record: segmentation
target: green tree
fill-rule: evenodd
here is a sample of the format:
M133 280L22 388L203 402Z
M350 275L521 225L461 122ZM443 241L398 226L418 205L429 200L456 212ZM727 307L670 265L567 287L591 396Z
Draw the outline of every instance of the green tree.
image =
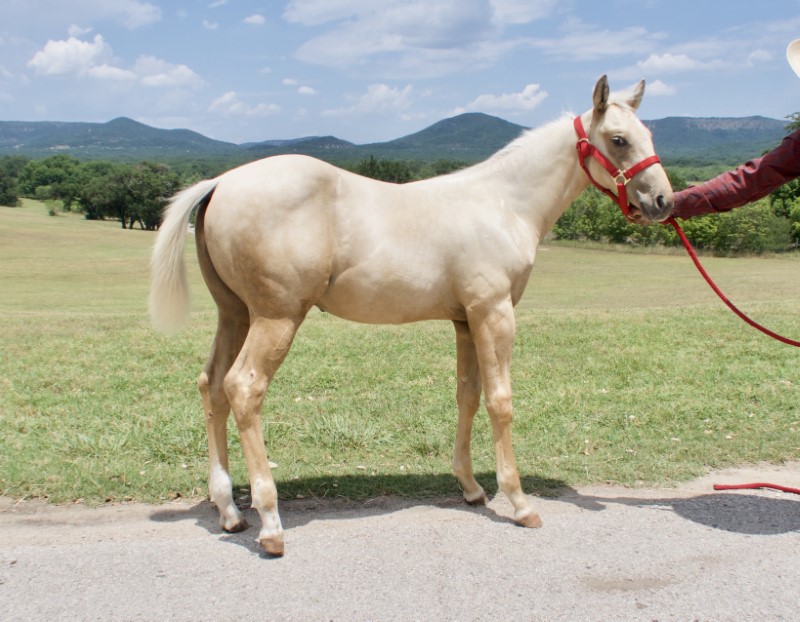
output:
M80 174L83 183L78 191L78 202L85 218L89 220L101 220L112 211L109 205L113 202L111 180L118 166L112 162L96 161L82 163Z
M19 198L17 190L17 183L16 178L10 176L0 168L0 205L4 206L15 207L19 206Z
M120 191L118 185L113 182L123 166L109 162L93 161L82 164L80 175L82 182L79 192L78 201L86 219L91 220L100 220L108 216L114 217L118 211L117 204L124 201L124 197Z
M180 181L177 175L167 166L150 162L143 162L131 168L130 176L123 176L121 180L124 186L125 192L129 205L129 228L133 228L134 222L138 222L141 228L148 230L157 230L161 223L162 213L170 197L175 194L180 187Z
M79 198L81 207L87 219L113 218L119 221L123 228L132 228L138 223L141 229L154 230L160 226L162 212L168 200L180 187L180 178L167 166L150 162L144 162L135 165L104 162L90 162L83 165L81 172L82 183Z
M373 156L368 157L370 158L359 161L353 169L355 173L378 180L395 183L405 183L417 180L421 178L421 166L418 162L389 160L383 158L377 159Z
M69 210L78 197L81 180L79 175L80 163L76 158L66 155L59 155L41 160L30 160L19 174L19 189L22 196L37 197L37 188L48 187L47 194L48 198L62 201L64 209Z
M0 159L0 205L5 206L15 207L19 205L19 200L18 179L28 160L25 156L5 156Z
M438 160L429 164L428 164L423 172L425 177L430 177L448 174L464 168L468 166L467 162L455 160Z

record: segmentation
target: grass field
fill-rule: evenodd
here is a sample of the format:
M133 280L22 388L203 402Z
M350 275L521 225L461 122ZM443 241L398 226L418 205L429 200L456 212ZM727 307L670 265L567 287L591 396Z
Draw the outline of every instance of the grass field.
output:
M526 491L545 492L559 486L608 481L626 484L676 482L713 467L762 461L779 462L800 457L800 351L770 340L742 324L711 294L685 255L620 253L549 245L541 248L528 291L518 309L518 329L513 368L516 414L513 438ZM0 494L16 497L43 497L55 501L155 500L206 495L205 429L195 382L211 344L215 315L189 246L187 252L193 291L193 313L188 331L171 339L152 332L146 314L149 254L153 233L120 230L115 223L89 222L69 213L50 218L43 205L29 201L23 208L0 208ZM453 329L448 322L377 328L349 323L312 311L268 394L263 412L266 437L281 495L371 497L387 493L408 495L457 494L458 487L449 470L456 424ZM735 302L772 328L800 338L800 262L795 257L705 260L708 269ZM491 433L484 410L477 416L473 445L476 470L487 489L496 490ZM247 485L237 434L231 423L232 467L237 486Z

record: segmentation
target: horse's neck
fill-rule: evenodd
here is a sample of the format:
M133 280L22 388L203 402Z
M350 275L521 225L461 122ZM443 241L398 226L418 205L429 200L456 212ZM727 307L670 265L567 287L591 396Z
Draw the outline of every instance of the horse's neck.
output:
M535 230L536 235L540 239L548 232L559 217L590 183L580 167L575 146L577 138L575 134L571 116L565 117L534 130L528 131L483 163L475 167L475 173L488 181L495 180L504 191L505 206L512 209Z

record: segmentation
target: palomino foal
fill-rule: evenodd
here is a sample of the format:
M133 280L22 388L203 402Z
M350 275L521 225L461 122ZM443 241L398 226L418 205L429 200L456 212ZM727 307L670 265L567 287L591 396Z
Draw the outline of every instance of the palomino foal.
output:
M208 433L210 497L220 512L221 528L233 532L247 527L242 514L234 503L228 465L226 421L232 409L240 436L250 479L252 502L263 520L258 540L268 554L283 555L284 541L277 505L277 494L264 445L261 421L262 402L271 379L286 356L297 330L312 307L361 323L403 323L424 320L448 320L454 323L457 346L457 393L458 417L453 468L468 503L484 503L487 495L474 478L470 450L471 427L483 391L493 430L499 488L512 502L517 524L538 528L542 522L521 487L511 441L512 401L510 365L515 328L514 308L526 287L539 243L565 209L590 183L579 163L572 117L566 117L524 134L484 162L456 173L400 186L367 179L312 158L295 155L276 156L248 164L179 192L168 208L153 251L150 309L155 325L171 331L179 327L189 311L183 249L191 212L196 210L195 238L200 269L218 308L218 326L212 349L199 381ZM595 86L592 109L580 116L589 139L618 169L626 169L655 154L650 134L634 114L644 93L644 81L626 93L611 95L604 75ZM637 173L627 186L632 218L644 222L665 220L672 210L672 191L663 168L657 164ZM593 160L588 169L600 185L614 190L616 181Z

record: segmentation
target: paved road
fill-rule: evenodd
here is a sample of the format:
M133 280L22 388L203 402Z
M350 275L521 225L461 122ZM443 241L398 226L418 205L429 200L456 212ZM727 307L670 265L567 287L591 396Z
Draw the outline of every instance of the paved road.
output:
M127 505L88 509L80 506L52 507L40 503L0 501L0 620L15 620L513 620L682 620L800 620L800 496L769 491L713 492L712 483L763 481L800 487L800 463L785 467L718 473L674 490L595 488L569 490L556 499L536 499L545 523L540 530L524 530L510 522L511 506L500 496L484 508L470 508L456 499L418 500L380 499L357 505L284 502L281 509L287 533L284 559L264 559L254 541L256 529L232 536L218 532L215 510L207 502L182 502L159 506Z

